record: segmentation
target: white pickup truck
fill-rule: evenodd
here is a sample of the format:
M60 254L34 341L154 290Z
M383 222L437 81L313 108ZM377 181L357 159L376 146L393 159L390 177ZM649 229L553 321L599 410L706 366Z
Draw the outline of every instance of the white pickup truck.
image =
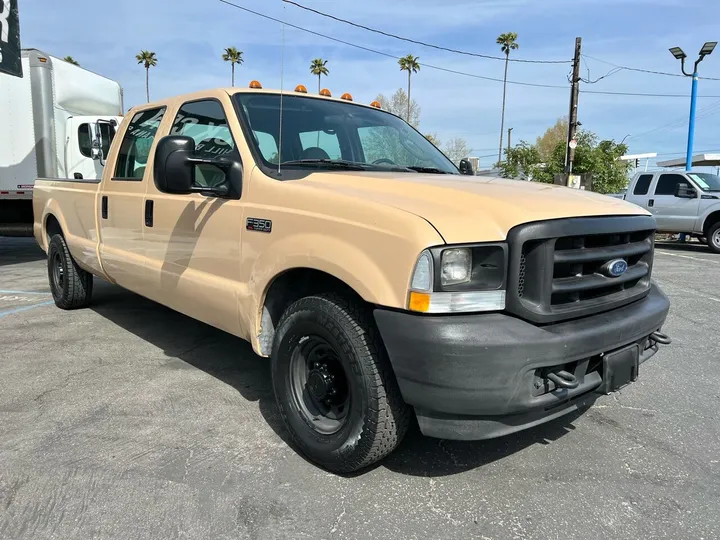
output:
M706 244L716 253L720 253L720 176L703 172L657 172L639 173L633 177L624 198L628 201L647 209L655 216L658 232L679 233L688 233Z

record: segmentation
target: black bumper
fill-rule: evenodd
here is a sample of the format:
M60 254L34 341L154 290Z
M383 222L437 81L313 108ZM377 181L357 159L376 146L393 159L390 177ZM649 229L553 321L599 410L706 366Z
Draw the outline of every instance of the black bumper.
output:
M659 344L648 337L662 327L669 309L668 298L654 284L647 296L629 305L585 318L544 326L536 326L523 320L500 313L464 315L427 316L377 309L374 315L395 372L404 400L415 408L421 429L426 435L451 439L487 439L518 431L547 421L592 403L600 390L607 388L607 369L603 368L603 354L636 344L641 364L657 351ZM575 375L579 384L574 389L558 388L544 376L562 369Z

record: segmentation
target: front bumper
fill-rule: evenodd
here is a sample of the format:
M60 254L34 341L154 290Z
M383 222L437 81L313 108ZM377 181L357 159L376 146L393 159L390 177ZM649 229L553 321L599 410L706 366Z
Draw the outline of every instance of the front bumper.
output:
M431 316L377 309L374 315L405 401L415 408L421 430L427 435L447 439L488 439L528 428L591 404L598 395L596 391L607 388L607 370L603 369L603 357L607 353L637 344L641 364L657 351L658 343L648 338L662 327L669 309L669 300L654 284L646 297L626 306L584 318L539 327L503 313ZM563 369L575 375L579 384L574 389L558 388L544 377Z

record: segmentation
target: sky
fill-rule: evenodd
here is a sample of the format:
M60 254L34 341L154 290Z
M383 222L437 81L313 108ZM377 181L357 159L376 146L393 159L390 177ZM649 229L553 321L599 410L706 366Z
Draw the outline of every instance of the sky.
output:
M151 99L230 84L230 65L220 59L225 47L234 46L244 52L244 64L236 67L236 85L246 85L255 78L267 88L280 88L293 88L298 84L317 89L317 80L308 70L313 57L328 59L329 77L322 82L336 95L349 91L355 100L368 103L381 93L388 96L408 82L393 56L418 55L422 70L412 80L412 96L421 106L420 131L436 134L442 142L458 136L464 138L484 169L496 160L500 133L502 82L481 79L476 76L502 79L505 62L450 53L380 35L313 14L278 0L227 0L235 4L341 40L390 55L377 54L288 27L271 21L216 0L63 0L19 0L22 47L40 49L54 56L72 55L82 66L119 81L124 89L126 109L145 100L145 73L134 57L142 48L156 52L159 64L149 72ZM617 65L680 74L680 64L667 50L680 45L693 61L704 41L720 41L720 3L715 0L502 0L297 0L304 5L358 23L420 41L481 54L501 56L496 37L503 32L517 32L519 47L510 57L529 60L571 60L577 35L583 38L582 78L595 81ZM626 140L630 153L657 152L660 161L685 155L691 79L622 70L592 84L581 83L578 120L602 139ZM508 81L554 86L549 88L508 83L505 128L513 128L511 140L532 142L558 119L568 113L570 64L509 63ZM718 80L700 80L694 152L720 151L720 48L700 64L700 75ZM682 97L650 97L592 94L582 91L675 94ZM430 66L468 73L477 77L444 72Z

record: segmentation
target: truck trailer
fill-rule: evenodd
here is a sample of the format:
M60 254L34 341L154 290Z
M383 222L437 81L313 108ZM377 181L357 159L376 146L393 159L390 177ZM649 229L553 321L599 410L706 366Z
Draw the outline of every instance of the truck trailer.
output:
M0 81L0 236L32 236L32 199L34 180L38 177L83 179L101 177L104 160L93 159L92 142L97 129L102 136L102 150L107 151L123 112L123 92L119 83L83 68L69 63L36 49L22 50L23 78L4 76Z

